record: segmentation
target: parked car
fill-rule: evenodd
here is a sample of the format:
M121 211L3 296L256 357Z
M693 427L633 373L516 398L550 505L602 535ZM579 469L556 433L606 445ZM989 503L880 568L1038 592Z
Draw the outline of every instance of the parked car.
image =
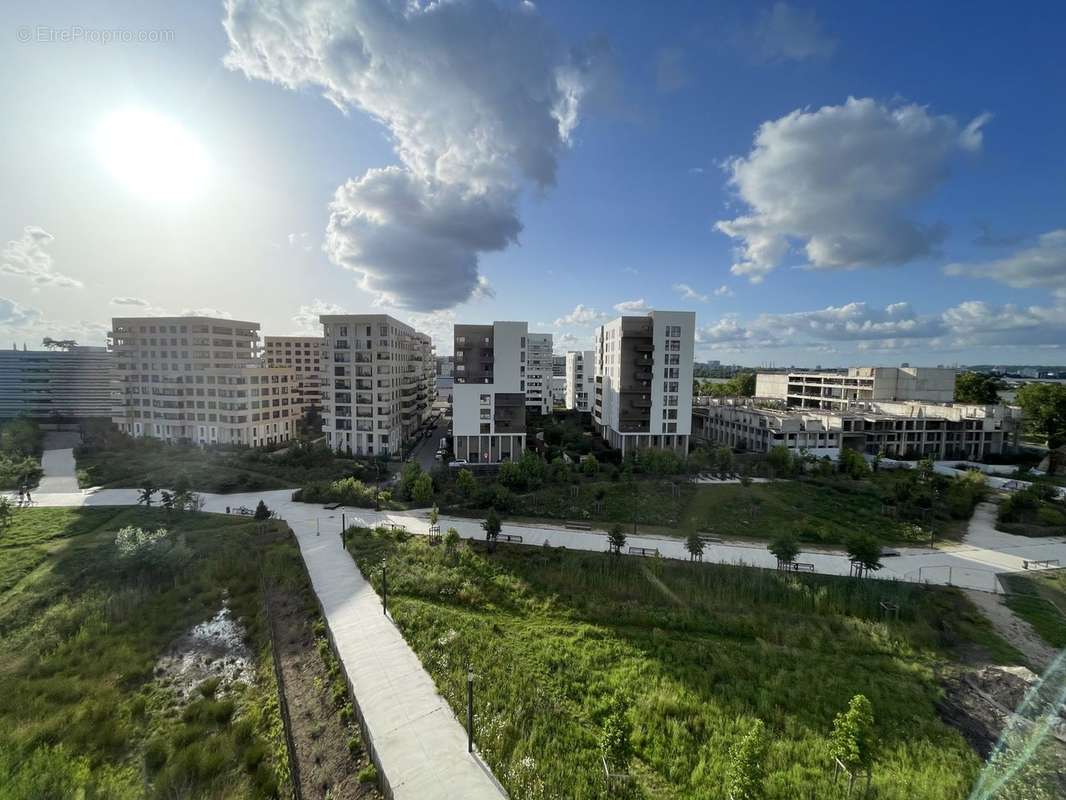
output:
M465 459L457 459L450 462L448 466L454 467L459 466L463 466L468 465L469 462Z

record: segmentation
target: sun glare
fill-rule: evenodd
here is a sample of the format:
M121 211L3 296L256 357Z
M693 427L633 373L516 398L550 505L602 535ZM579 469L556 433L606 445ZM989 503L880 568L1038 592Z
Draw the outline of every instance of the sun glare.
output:
M112 114L101 123L97 132L97 144L102 159L114 176L138 195L160 201L181 201L190 198L204 185L207 172L207 158L199 142L178 123L160 114L141 110L122 110Z

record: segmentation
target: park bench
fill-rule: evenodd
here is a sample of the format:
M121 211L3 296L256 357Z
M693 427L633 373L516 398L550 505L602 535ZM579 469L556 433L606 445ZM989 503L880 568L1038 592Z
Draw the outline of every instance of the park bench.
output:
M813 563L805 562L792 562L789 568L791 571L800 572L806 572L815 573L815 566Z
M325 505L324 508L326 510L335 510L339 508L344 504L341 503L334 503L336 504Z
M1023 560L1023 566L1025 570L1036 569L1047 569L1059 566L1060 562L1059 559L1046 559L1044 560Z
M501 534L497 537L501 541L515 543L522 543L524 538L520 535L510 534Z
M568 522L570 521L564 523L564 527L568 529L581 530L591 530L591 524L582 522Z
M406 525L390 522L385 525L390 531L395 532L406 532Z
M655 548L648 548L631 546L628 550L629 554L642 556L643 557L654 557L659 555L659 551Z
M699 534L699 538L702 543L706 545L709 544L717 544L722 542L722 539L720 537L707 534Z

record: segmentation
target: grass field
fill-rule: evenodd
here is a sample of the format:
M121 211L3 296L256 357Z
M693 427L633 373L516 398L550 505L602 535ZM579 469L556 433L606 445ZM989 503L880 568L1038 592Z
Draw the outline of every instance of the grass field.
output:
M1066 648L1066 568L1047 571L1024 573L1011 573L1000 575L1009 593L1006 603L1013 611L1030 623L1042 638L1056 648Z
M520 517L580 520L602 523L638 524L658 528L663 533L679 535L695 530L725 537L771 538L787 530L806 542L832 544L844 543L852 533L868 533L886 542L925 541L929 535L914 536L912 523L892 516L892 492L899 473L880 472L862 481L839 477L778 481L771 483L700 485L680 483L675 497L669 481L653 480L582 482L576 485L551 485L529 493L514 495L509 514ZM938 538L959 538L965 531L966 521L952 518L944 504L935 505L920 523L924 529L934 528Z
M256 534L253 523L207 514L166 515L163 511L123 508L19 510L0 536L0 799L9 800L205 797L225 799L274 797L289 778L259 587L259 562L268 571L300 558L293 543L277 536ZM186 703L178 702L173 686L157 675L157 662L179 635L218 613L225 603L244 628L255 662L253 682L203 683ZM126 525L169 528L174 545L172 561L131 567L117 552L116 531Z
M834 797L827 747L833 719L856 693L864 693L873 703L880 748L870 796L886 800L960 800L965 797L981 762L959 734L939 720L934 705L939 693L937 673L964 659L989 657L1000 663L1017 663L1019 655L998 639L973 607L955 590L930 590L907 585L812 576L800 579L769 571L502 545L491 556L479 545L433 546L422 538L353 529L347 539L355 560L379 589L381 559L387 559L391 614L460 718L465 714L465 678L468 663L476 674L476 737L482 752L513 798L607 798L598 744L605 717L616 698L624 704L636 756L628 768L636 778L636 796L647 798L727 798L723 788L730 746L760 717L771 732L765 795L770 800ZM879 600L891 599L901 606L900 622L880 620Z

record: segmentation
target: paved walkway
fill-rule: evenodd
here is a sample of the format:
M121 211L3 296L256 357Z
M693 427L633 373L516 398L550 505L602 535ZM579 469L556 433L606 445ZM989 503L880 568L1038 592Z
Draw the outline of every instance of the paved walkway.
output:
M35 492L40 493L75 493L79 491L77 480L73 447L80 443L80 435L76 433L60 432L46 432L44 439L44 450L41 461L44 474Z

